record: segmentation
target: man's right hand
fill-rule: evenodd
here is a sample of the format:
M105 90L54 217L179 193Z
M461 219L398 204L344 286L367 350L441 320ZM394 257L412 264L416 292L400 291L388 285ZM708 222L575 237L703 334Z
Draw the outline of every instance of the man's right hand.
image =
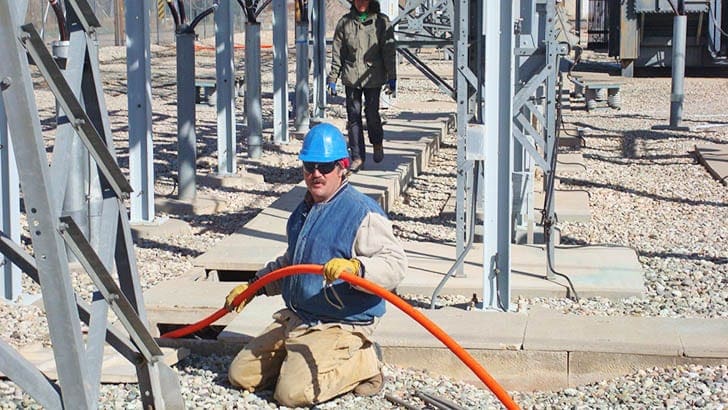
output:
M327 85L327 87L331 96L335 96L336 94L336 82L332 81L329 81Z
M243 293L249 287L248 283L242 283L234 288L230 291L226 298L224 307L229 311L235 310L235 312L239 313L247 303L250 300L243 300L238 306L234 307L233 303L236 297Z

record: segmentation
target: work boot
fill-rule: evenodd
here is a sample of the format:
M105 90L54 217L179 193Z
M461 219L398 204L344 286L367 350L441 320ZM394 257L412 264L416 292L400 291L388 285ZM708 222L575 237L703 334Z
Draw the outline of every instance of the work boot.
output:
M372 396L377 394L383 389L384 385L384 378L381 367L379 373L372 377L368 379L363 381L353 389L354 394L361 396L366 397Z
M349 170L354 173L358 172L359 170L363 168L363 163L364 161L360 158L354 158L352 162L351 163Z
M375 163L378 163L382 161L384 156L383 148L383 144L374 144L373 147L373 159Z

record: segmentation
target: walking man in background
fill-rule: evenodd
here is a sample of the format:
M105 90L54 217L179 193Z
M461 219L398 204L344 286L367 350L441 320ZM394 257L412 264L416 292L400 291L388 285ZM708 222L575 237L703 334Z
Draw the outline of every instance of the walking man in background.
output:
M375 0L354 0L350 11L339 20L335 29L332 46L332 63L327 83L331 94L336 94L336 82L340 75L345 87L348 137L352 160L351 169L354 173L362 168L366 158L362 117L362 95L364 99L364 112L366 116L369 140L373 147L373 160L380 163L384 157L382 121L379 112L381 87L386 84L388 88L387 92L392 93L396 92L396 52L393 30L388 16L380 12L380 3Z
M237 354L229 369L229 380L233 385L252 392L274 388L274 398L279 404L289 407L305 407L323 402L350 391L366 396L378 393L383 387L380 356L370 338L380 318L385 312L385 301L380 297L361 290L338 278L344 272L360 276L387 289L394 289L403 279L407 265L404 250L393 234L391 223L378 204L349 184L347 180L349 157L343 134L334 125L323 123L312 128L305 137L299 157L303 162L303 174L307 187L305 197L287 220L288 247L285 253L256 273L254 280L280 268L294 264L324 264L324 277L314 274L293 275L266 285L263 293L269 295L282 294L286 308L273 314L274 322ZM226 298L225 306L232 311L232 301L248 288L248 284L242 284L233 289Z

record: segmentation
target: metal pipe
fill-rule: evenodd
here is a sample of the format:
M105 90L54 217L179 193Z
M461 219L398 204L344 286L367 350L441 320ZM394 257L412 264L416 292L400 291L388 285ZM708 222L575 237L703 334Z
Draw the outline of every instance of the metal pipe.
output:
M248 136L248 154L250 158L260 158L262 151L262 115L261 96L260 51L260 23L254 22L249 22L246 24L245 45L245 85L246 89L245 96L245 112L247 120Z
M671 128L678 127L682 121L684 94L685 57L686 49L687 19L687 15L676 15L674 19L672 49L672 78L670 116L669 124Z
M177 67L177 142L178 146L177 163L179 189L178 199L184 201L193 201L196 197L196 128L195 77L195 54L194 47L195 35L193 30L185 30L176 34Z

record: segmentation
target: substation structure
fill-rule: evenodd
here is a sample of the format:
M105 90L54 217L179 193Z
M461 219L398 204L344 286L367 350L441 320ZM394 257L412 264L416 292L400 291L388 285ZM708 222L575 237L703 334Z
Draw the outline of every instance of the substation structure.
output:
M136 366L144 408L184 408L175 373L160 360L161 350L148 330L131 237L130 221L154 221L148 1L126 1L130 165L130 181L125 178L117 164L99 70L96 30L100 24L86 0L65 0L58 23L68 29L52 55L32 25L22 25L28 1L0 0L0 50L7 59L0 67L0 124L3 222L0 249L5 259L6 299L14 300L19 291L18 269L40 284L59 378L52 382L8 344L0 340L0 370L46 408L95 408L98 402L102 353L105 341ZM460 264L472 247L477 210L481 208L484 236L483 309L508 310L510 295L510 244L536 220L533 209L533 169L542 168L546 183L546 205L541 219L547 248L553 249L553 182L559 125L560 59L569 53L570 44L558 39L566 30L554 0L513 1L407 1L403 3L382 1L396 26L399 53L457 101L457 260L444 280L462 270ZM250 156L256 155L256 127L262 128L259 87L260 27L257 18L267 3L273 6L274 54L274 143L288 143L288 105L285 0L264 3L239 1L246 14L245 113L249 129ZM296 3L296 46L301 55L297 62L295 127L305 131L310 120L325 118L326 25L324 0ZM216 65L219 174L236 174L236 129L231 1L220 0L201 18L213 13L216 26ZM50 164L47 158L28 64L36 65L58 102L58 128ZM414 47L443 47L453 60L454 84L448 84L417 59ZM73 292L68 258L76 258L98 289L88 303ZM21 188L32 241L33 256L18 245L18 182ZM194 155L181 155L194 141L194 113L180 108L180 156L194 162ZM172 3L177 15L178 53L189 53L189 35L195 28ZM309 99L307 52L311 48L313 91ZM109 309L117 316L124 331L107 322ZM543 278L554 276L551 259ZM122 201L127 198L132 202L129 216ZM88 335L82 335L80 321L88 325ZM181 73L188 87L193 74ZM86 201L79 208L79 190Z

